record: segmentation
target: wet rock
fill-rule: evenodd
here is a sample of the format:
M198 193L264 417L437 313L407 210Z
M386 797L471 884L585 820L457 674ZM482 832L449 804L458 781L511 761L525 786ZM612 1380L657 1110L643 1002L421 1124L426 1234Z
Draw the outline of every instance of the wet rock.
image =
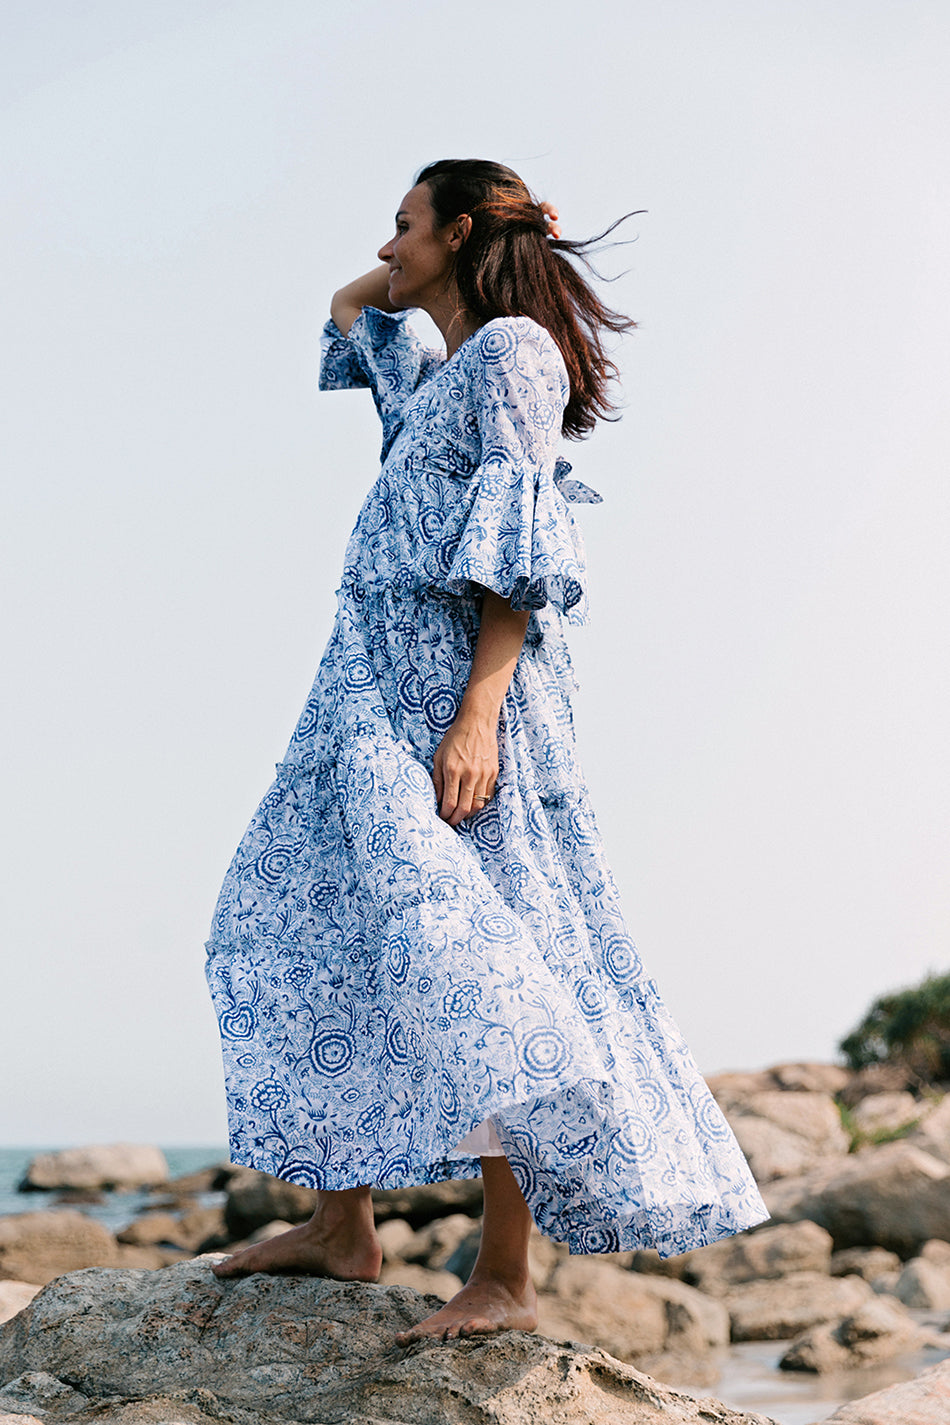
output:
M733 1286L751 1281L782 1278L796 1272L807 1271L827 1274L830 1268L832 1239L824 1229L809 1221L801 1221L762 1229L723 1240L680 1257L681 1279L712 1296L723 1297Z
M70 1189L128 1190L164 1184L168 1179L167 1163L159 1148L148 1145L120 1143L67 1149L57 1152L40 1154L31 1161L19 1186L19 1191Z
M856 1246L882 1246L908 1259L930 1238L950 1239L950 1168L908 1142L897 1142L863 1150L808 1174L768 1185L763 1195L774 1221L785 1222L808 1218L829 1230L838 1249Z
M539 1329L546 1335L597 1345L623 1360L633 1362L652 1372L664 1373L671 1359L700 1358L729 1341L729 1317L721 1305L681 1282L654 1276L640 1276L603 1261L572 1256L558 1265L547 1290L539 1298Z
M915 1379L891 1386L839 1407L825 1425L946 1425L950 1417L950 1359L929 1368Z
M901 1259L897 1254L880 1247L857 1247L845 1249L832 1254L830 1266L831 1275L837 1277L852 1275L857 1275L870 1283L885 1273L899 1273L901 1266Z
M871 1094L860 1101L853 1111L854 1128L867 1139L877 1134L896 1133L908 1128L922 1118L925 1110L918 1100L908 1091Z
M67 1419L78 1424L232 1420L248 1425L309 1421L330 1425L533 1425L542 1420L578 1425L768 1425L764 1418L680 1395L597 1350L557 1344L536 1335L515 1332L400 1350L393 1337L439 1305L406 1288L258 1275L220 1283L205 1258L160 1272L80 1271L52 1284L0 1332L0 1381L10 1382L41 1371L90 1401L72 1413L45 1406L47 1425ZM20 1391L21 1409L36 1411L28 1395Z
M950 1310L950 1272L921 1256L910 1261L903 1267L893 1288L893 1295L907 1307L920 1310L943 1311Z
M811 1272L791 1274L777 1281L755 1282L733 1288L724 1299L731 1323L732 1341L779 1340L795 1337L812 1326L827 1321L838 1320L855 1311L866 1301L873 1298L872 1290L863 1280L854 1276L835 1278Z
M849 1147L849 1138L842 1126L840 1114L832 1098L827 1094L814 1092L771 1090L754 1094L736 1105L726 1109L726 1116L748 1160L756 1179L760 1184L800 1174L832 1157L845 1155Z
M239 1166L225 1162L168 1180L167 1191L178 1197L200 1196L206 1193L225 1191L234 1175L242 1170Z
M792 1343L779 1362L781 1369L825 1374L880 1363L904 1352L922 1347L929 1338L898 1303L878 1297L865 1302L857 1311L837 1322L825 1322L804 1333Z
M10 1319L26 1306L40 1290L39 1285L18 1281L2 1280L0 1284L0 1324Z
M64 1273L91 1266L113 1266L119 1263L120 1251L111 1233L99 1224L75 1212L58 1211L16 1214L0 1218L0 1278L43 1285Z

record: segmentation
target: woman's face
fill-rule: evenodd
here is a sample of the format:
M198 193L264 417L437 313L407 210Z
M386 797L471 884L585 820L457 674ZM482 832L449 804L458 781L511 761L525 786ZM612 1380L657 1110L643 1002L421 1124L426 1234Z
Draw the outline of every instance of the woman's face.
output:
M436 228L426 185L421 184L409 191L400 203L395 220L395 234L378 252L378 258L390 267L388 296L393 305L402 308L416 307L426 308L443 303L450 284L457 241L453 242L451 225L442 230Z

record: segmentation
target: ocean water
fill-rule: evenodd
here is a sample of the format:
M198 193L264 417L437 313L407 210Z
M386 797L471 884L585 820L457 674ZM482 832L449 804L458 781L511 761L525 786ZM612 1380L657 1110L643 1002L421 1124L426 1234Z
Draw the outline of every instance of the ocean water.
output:
M41 1151L54 1151L56 1145L52 1148L0 1148L0 1216L53 1209L61 1207L80 1212L100 1222L112 1232L120 1231L150 1204L150 1195L142 1192L107 1193L100 1204L57 1204L58 1192L40 1192L18 1193L17 1186L32 1159ZM162 1147L172 1179L228 1160L228 1149L223 1146L203 1147ZM204 1194L200 1200L204 1205L223 1201L225 1195L221 1194Z

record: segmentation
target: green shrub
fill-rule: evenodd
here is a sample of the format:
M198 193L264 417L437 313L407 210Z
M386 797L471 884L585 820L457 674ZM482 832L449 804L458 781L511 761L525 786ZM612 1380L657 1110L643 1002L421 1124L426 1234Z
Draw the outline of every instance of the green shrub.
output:
M898 1063L924 1083L950 1080L950 975L929 975L919 986L898 991L877 999L862 1021L838 1046L854 1070L878 1063Z

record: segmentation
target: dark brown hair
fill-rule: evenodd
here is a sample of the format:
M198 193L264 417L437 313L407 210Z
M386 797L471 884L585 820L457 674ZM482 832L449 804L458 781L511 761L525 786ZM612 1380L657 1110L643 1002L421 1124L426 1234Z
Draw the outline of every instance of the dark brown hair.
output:
M482 160L441 160L425 167L414 180L427 186L436 225L441 228L463 214L471 216L472 230L456 256L455 275L462 303L482 323L501 316L527 316L546 328L561 350L570 382L570 395L563 417L563 434L576 439L591 432L598 418L610 418L614 408L606 388L618 370L603 348L604 332L622 333L635 327L636 322L606 307L570 259L578 259L592 272L586 250L612 232L617 223L595 238L579 241L548 238L548 222L541 208L519 176L504 165Z

